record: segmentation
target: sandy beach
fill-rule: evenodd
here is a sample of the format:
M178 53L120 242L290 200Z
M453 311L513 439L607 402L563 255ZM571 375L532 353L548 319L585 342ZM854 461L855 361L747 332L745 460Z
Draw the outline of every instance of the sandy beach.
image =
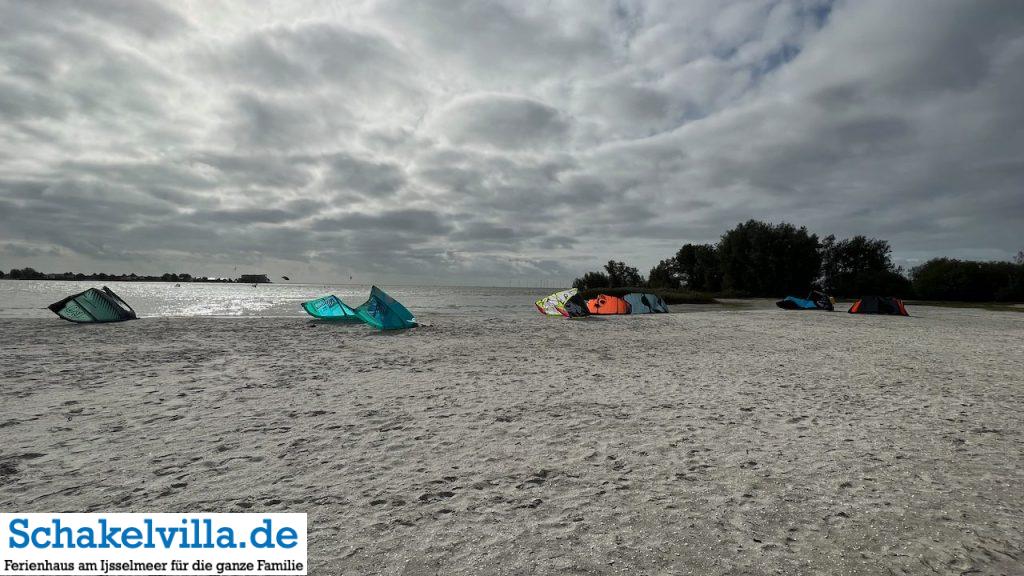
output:
M910 318L788 312L759 307L576 321L536 317L434 315L425 327L395 334L293 318L151 318L115 325L75 325L54 319L0 319L0 509L8 511L287 511L308 513L310 574L1024 574L1024 314L925 307L912 308Z

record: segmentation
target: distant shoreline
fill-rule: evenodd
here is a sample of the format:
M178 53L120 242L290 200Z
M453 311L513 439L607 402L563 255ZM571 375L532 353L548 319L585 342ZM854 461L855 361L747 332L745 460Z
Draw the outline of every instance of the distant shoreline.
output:
M40 272L30 267L19 269L13 269L8 273L0 272L0 279L21 280L86 281L148 282L171 282L175 283L188 282L213 283L272 283L269 277L265 274L242 274L238 279L228 278L211 278L207 276L194 276L188 273L165 273L158 276L130 274L118 274L96 273L89 274L68 272L60 273L48 273Z
M44 277L30 277L26 278L6 276L0 280L23 281L97 281L130 282L186 283L248 283L240 280L225 278L216 278L164 279L160 277L130 276L98 275L55 275L49 274Z

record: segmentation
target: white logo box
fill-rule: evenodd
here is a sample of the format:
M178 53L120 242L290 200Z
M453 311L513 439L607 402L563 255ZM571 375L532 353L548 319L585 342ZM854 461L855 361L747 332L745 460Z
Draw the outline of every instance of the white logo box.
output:
M258 574L307 575L307 515L303 513L153 513L24 513L0 513L0 574L39 575L209 575L225 576Z

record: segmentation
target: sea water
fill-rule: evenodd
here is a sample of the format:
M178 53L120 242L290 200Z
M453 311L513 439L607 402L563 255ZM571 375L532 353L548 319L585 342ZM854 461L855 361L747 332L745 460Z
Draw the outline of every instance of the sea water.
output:
M108 286L132 306L140 317L297 317L306 316L299 303L333 293L352 307L362 304L369 294L370 286L354 284L307 284L289 283L253 284L184 282L177 286L172 282L37 281L25 280L0 280L0 317L19 318L57 317L45 307L67 296L94 287ZM537 315L534 301L554 291L550 288L461 287L425 286L398 286L380 285L383 289L421 318L434 314Z

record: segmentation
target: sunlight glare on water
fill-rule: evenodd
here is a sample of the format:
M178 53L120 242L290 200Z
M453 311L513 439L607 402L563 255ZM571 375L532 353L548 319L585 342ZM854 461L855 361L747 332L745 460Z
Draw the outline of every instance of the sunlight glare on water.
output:
M45 308L50 304L72 294L94 287L108 286L129 303L141 317L305 317L299 303L333 293L354 308L363 303L370 292L370 285L270 284L200 283L174 283L75 281L46 281L0 280L0 317L57 317ZM425 314L470 314L523 315L535 314L534 301L553 290L544 288L393 286L380 286L420 317Z

